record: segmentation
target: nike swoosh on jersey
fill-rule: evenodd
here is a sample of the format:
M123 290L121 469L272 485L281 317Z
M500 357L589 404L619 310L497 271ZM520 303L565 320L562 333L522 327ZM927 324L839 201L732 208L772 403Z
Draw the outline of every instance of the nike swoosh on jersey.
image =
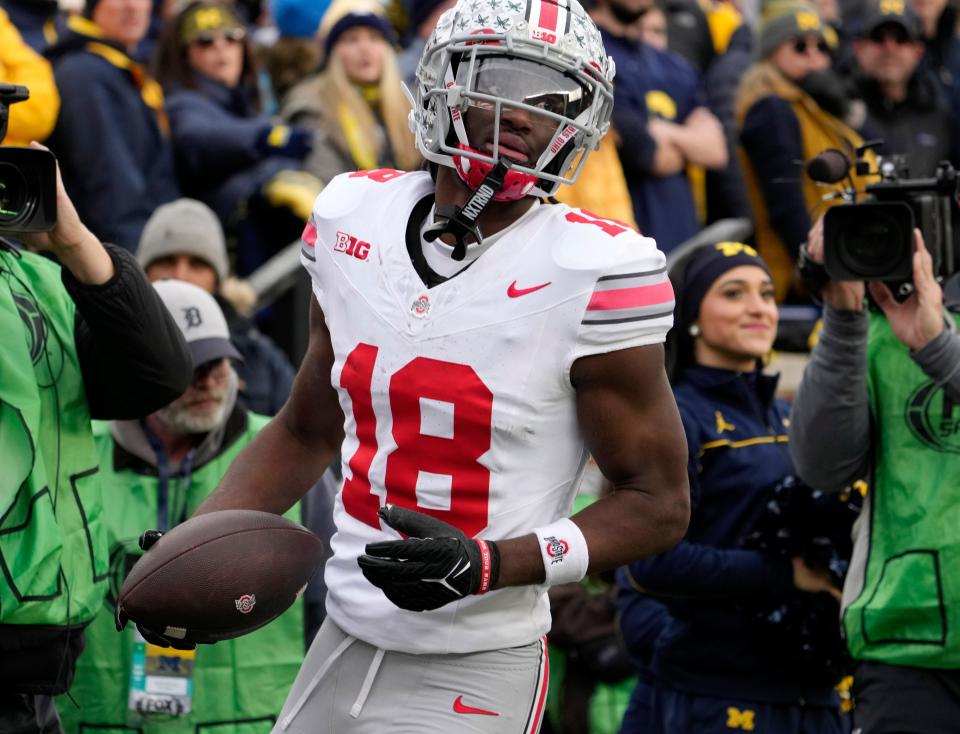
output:
M459 695L453 704L453 712L460 714L471 714L491 716L499 716L498 712L495 712L466 705L462 701L462 695Z
M552 282L548 282L527 288L516 288L516 281L514 281L508 286L507 295L511 298L515 298L535 292L552 284Z

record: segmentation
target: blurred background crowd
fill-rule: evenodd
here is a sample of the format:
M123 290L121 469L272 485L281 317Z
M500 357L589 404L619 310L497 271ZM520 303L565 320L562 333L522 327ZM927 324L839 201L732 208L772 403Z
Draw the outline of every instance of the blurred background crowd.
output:
M224 411L199 428L177 421L177 401L155 423L116 422L97 436L101 460L114 465L115 507L122 508L134 475L160 477L165 503L182 494L171 524L185 517L217 482L229 459L260 424L246 415L274 415L286 400L304 347L308 282L289 255L324 184L341 172L378 168L416 169L422 164L406 121L410 106L401 82L412 85L423 44L450 0L85 0L0 0L0 81L28 85L31 98L11 108L7 145L43 141L58 157L69 196L92 233L133 253L152 282L171 278L193 284L195 291L161 293L172 313L186 299L234 345L198 361L191 389L226 400ZM560 200L633 225L656 240L672 267L697 244L729 240L745 243L743 288L783 348L803 353L819 311L796 271L797 258L815 222L847 183L823 184L809 179L802 164L829 147L861 155L869 161L903 155L911 177L932 176L941 160L960 164L960 39L952 0L595 0L587 5L617 66L613 127L574 185L561 188ZM785 448L792 381L766 380L752 365L771 345L737 346L752 383L718 380L689 345L675 345L678 398L702 484L720 498L696 508L690 536L672 556L634 565L616 575L552 590L554 667L547 732L645 731L645 688L664 675L681 690L743 699L719 714L720 730L755 730L758 707L748 693L762 691L761 702L795 702L825 717L802 731L842 732L851 669L838 635L839 596L863 486L825 496L796 482ZM238 734L268 732L302 654L323 613L322 588L311 590L298 617L220 649L194 685L193 717ZM135 713L130 641L119 651L108 613L88 633L98 652L81 659L72 699L57 704L68 731L129 725ZM678 338L710 329L711 279L692 288L681 271L674 283L688 318L678 311ZM333 467L306 499L300 513L310 527L329 538L331 501L339 478ZM728 464L711 464L712 451L752 423L768 439ZM116 510L112 540L121 550L157 510ZM722 661L741 685L692 661L697 655ZM147 726L170 731L187 720L166 712ZM271 682L246 689L238 672L248 667ZM729 397L729 408L707 411L699 394ZM128 560L125 550L110 555L119 579ZM603 489L587 477L581 504ZM199 432L211 436L209 444L177 439ZM715 600L724 594L753 599L750 604ZM722 558L703 549L737 549ZM762 647L770 659L749 657Z

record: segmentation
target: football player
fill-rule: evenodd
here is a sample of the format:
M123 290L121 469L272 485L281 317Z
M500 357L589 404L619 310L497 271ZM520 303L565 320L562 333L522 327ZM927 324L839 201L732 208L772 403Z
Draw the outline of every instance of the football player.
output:
M328 615L275 726L275 732L534 732L539 729L547 685L545 635L550 625L546 588L668 549L684 535L689 515L686 442L663 367L662 342L672 323L673 295L656 243L619 223L541 200L572 179L609 126L614 70L596 28L576 0L462 0L441 17L418 65L410 124L431 171L364 170L336 177L319 196L303 236L302 261L313 281L310 345L287 405L242 454L200 512L239 507L281 512L301 496L340 450L346 477L335 507L336 533L326 571ZM616 491L568 518L588 450Z

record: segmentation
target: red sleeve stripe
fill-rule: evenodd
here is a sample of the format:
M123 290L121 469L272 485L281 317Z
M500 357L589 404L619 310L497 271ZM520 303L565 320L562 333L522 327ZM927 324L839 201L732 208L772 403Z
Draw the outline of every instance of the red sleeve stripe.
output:
M317 236L317 231L312 221L308 221L302 234L301 238L305 244L312 248L315 247Z
M587 311L602 311L672 304L674 299L673 289L669 281L642 286L594 292L587 306Z

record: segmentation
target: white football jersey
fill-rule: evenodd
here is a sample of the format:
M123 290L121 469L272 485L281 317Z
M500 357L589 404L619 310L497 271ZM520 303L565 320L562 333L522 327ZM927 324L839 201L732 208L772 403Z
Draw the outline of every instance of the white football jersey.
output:
M363 576L356 561L367 543L399 538L397 531L381 525L376 511L387 502L424 512L455 525L470 536L496 540L526 535L537 527L568 516L586 456L569 375L572 363L581 356L662 342L672 323L673 297L662 254L653 241L620 224L562 205L538 207L496 242L464 272L432 288L426 288L411 263L404 236L412 209L435 189L428 173L380 170L338 175L318 198L303 237L302 258L325 318L336 357L330 376L346 418L342 451L344 484L336 499L333 556L326 564L327 610L345 632L381 648L414 653L460 653L523 645L536 640L550 628L550 615L545 586L505 588L421 613L400 610Z

